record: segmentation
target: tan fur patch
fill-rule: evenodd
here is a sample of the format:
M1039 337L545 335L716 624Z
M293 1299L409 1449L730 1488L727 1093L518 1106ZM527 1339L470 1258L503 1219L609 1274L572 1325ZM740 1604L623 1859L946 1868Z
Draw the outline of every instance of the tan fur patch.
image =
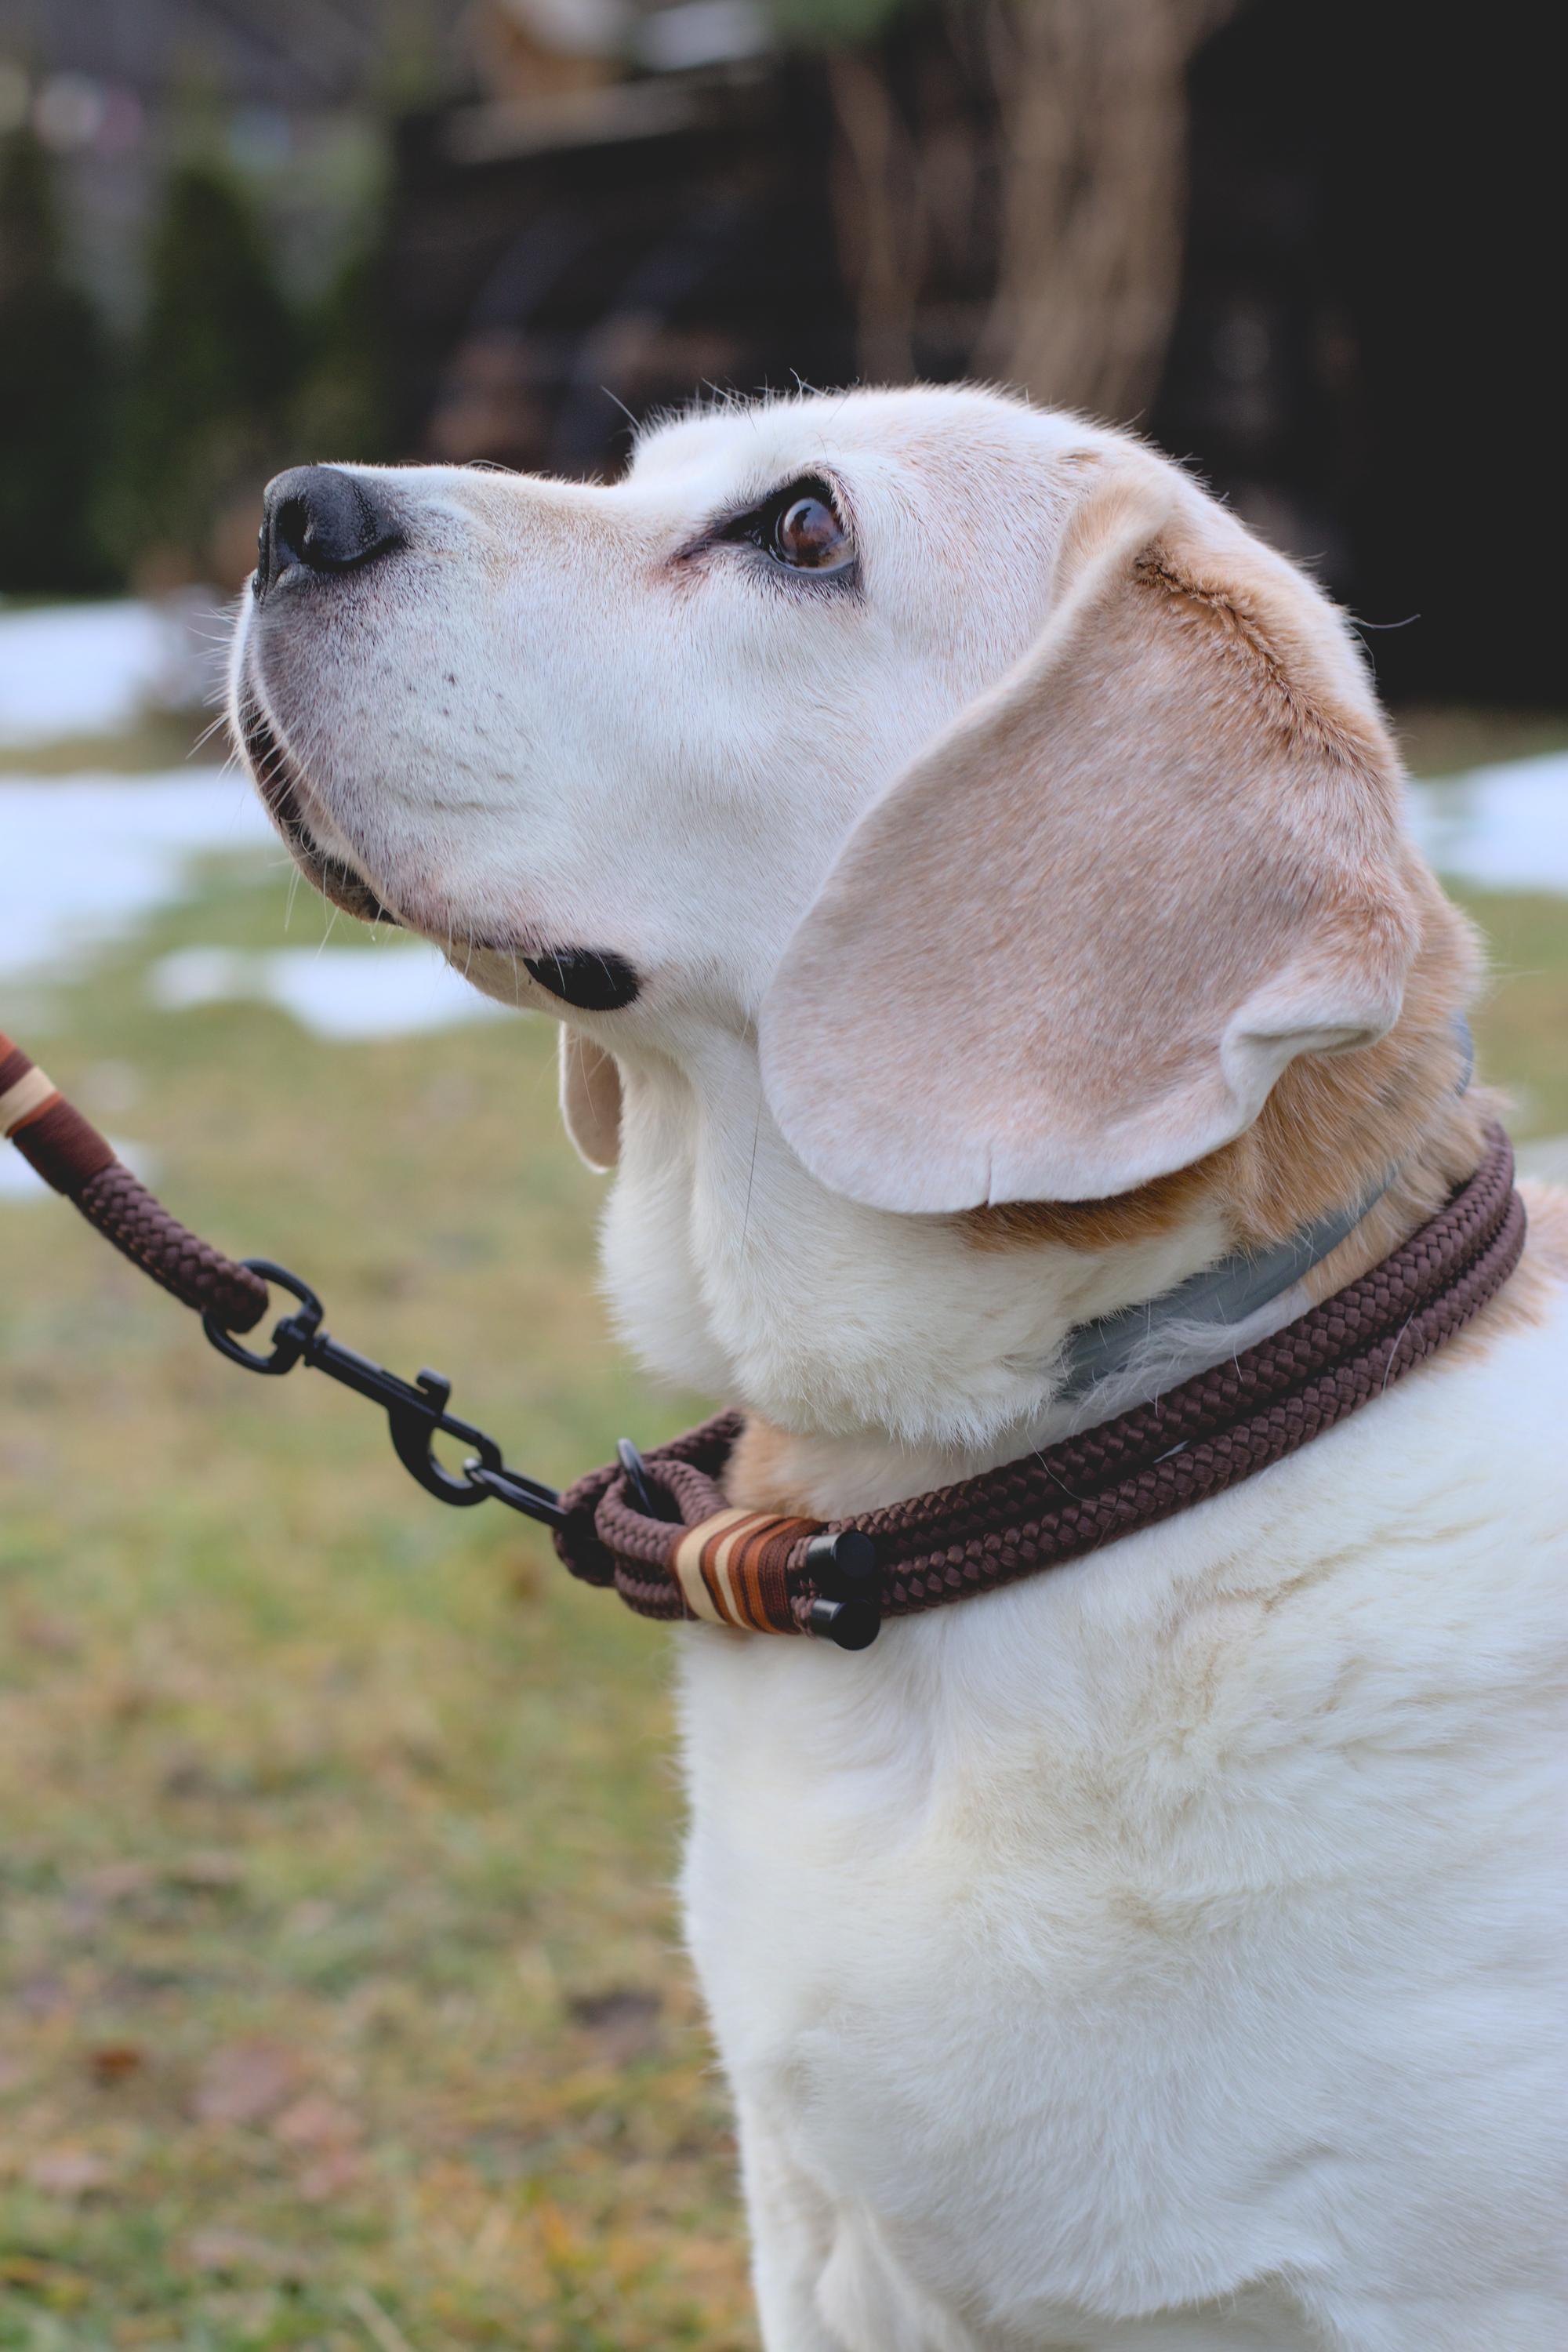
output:
M1381 1210L1312 1278L1313 1296L1328 1296L1396 1244L1479 1163L1489 1106L1479 1094L1457 1098L1454 1020L1470 998L1480 961L1477 935L1418 859L1408 854L1400 878L1419 929L1399 1020L1385 1038L1352 1055L1304 1056L1286 1067L1253 1128L1204 1160L1118 1197L1079 1202L1022 1202L973 1209L959 1220L975 1245L987 1249L1049 1244L1095 1252L1173 1232L1204 1207L1218 1206L1237 1247L1263 1247L1375 1186L1393 1166L1403 1172ZM1135 574L1198 617L1244 679L1247 692L1288 736L1343 769L1345 791L1376 799L1385 793L1397 762L1391 738L1370 703L1353 706L1308 645L1293 646L1298 614L1272 602L1268 620L1236 583L1236 554L1227 549L1224 572L1190 545L1179 563L1163 544L1135 564ZM1313 680L1310 693L1300 684L1299 664Z
M809 1516L787 1485L789 1460L795 1442L787 1434L749 1413L725 1470L724 1490L732 1506L784 1517Z
M1470 994L1479 957L1472 927L1432 884L1424 894L1423 935L1399 1021L1386 1038L1353 1055L1305 1056L1287 1066L1253 1129L1203 1160L1121 1196L1095 1202L1016 1203L966 1212L957 1222L976 1247L988 1250L1050 1244L1096 1252L1173 1232L1207 1207L1218 1207L1236 1247L1263 1247L1376 1186L1391 1167L1402 1171L1384 1203L1309 1281L1313 1297L1327 1296L1384 1255L1435 1210L1480 1160L1484 1127L1499 1107L1483 1090L1456 1094L1460 1051L1451 1024Z
M1152 552L1134 564L1135 576L1177 601L1203 621L1252 674L1253 682L1266 688L1275 705L1275 720L1318 751L1348 765L1387 759L1392 743L1378 721L1365 710L1354 710L1342 698L1303 694L1292 676L1285 655L1256 611L1244 604L1233 588L1216 577L1202 579L1194 575L1190 551L1185 569L1163 551Z

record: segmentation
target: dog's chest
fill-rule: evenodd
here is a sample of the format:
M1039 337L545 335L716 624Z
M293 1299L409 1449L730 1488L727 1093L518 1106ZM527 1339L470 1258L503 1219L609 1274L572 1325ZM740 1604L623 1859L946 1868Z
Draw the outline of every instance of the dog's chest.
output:
M1251 1916L1255 1900L1202 1792L1197 1755L1223 1740L1205 1686L1235 1627L1219 1623L1171 1675L1184 1685L1164 1726L1070 1682L1058 1659L1039 1658L1037 1713L1001 1721L973 1699L921 1693L913 1653L937 1627L893 1630L871 1706L847 1711L832 1696L780 1711L773 1690L738 1699L696 1658L687 1682L694 1811L685 1884L690 1937L736 2095L834 2211L874 2214L879 2242L942 2305L962 2306L1015 2267L1021 2228L1034 2242L1028 2304L1073 2313L1100 2300L1099 2249L1123 2210L1157 2266L1161 2239L1180 2242L1187 2207L1237 2197L1258 2151L1191 2145L1194 2115L1224 2089L1225 2040L1258 2030L1233 2011L1238 1979L1269 1967ZM1151 2207L1184 2181L1163 2223Z
M1496 1978L1501 2024L1536 1958L1507 1949L1510 1888L1539 1868L1502 1827L1544 1753L1536 1706L1563 1546L1515 1481L1511 1542L1486 1527L1473 1473L1415 1399L1390 1399L1376 1454L1352 1427L1255 1486L1053 1578L886 1631L864 1659L696 1631L687 1640L683 1699L693 1814L685 1882L689 1936L743 2120L781 2149L828 2215L869 2217L881 2252L946 2311L1011 2307L975 2345L1009 2342L1005 2326L1217 2296L1319 2259L1337 2170L1405 2165L1413 2095L1391 2126L1379 2112L1374 2079L1419 2074L1427 1971L1471 1970L1478 2048L1489 2032L1486 1980ZM1500 1640L1495 1600L1503 1562L1512 1580L1510 1623Z

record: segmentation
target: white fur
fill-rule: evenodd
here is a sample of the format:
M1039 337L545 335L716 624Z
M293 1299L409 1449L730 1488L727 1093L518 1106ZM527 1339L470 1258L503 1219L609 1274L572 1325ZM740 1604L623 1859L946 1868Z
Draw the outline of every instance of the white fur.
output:
M884 1632L865 1654L689 1627L677 1633L692 1819L683 1884L689 1932L738 2108L767 2352L1556 2352L1568 2337L1568 2287L1553 2248L1563 2189L1563 1905L1543 1821L1560 1801L1568 1308L1427 1371L1266 1475L1075 1567ZM947 1219L872 1210L826 1188L787 1147L762 1087L753 1026L772 974L857 814L1027 647L1049 609L1072 457L1110 437L981 394L930 393L792 402L684 420L645 442L626 481L601 489L432 468L375 477L409 519L409 548L331 588L285 583L242 627L236 677L291 751L313 835L496 994L559 1013L516 960L553 941L616 949L646 976L635 1005L573 1021L621 1066L621 1163L605 1223L605 1267L622 1329L647 1364L800 1433L811 1507L842 1513L921 1491L1059 1434L1058 1351L1072 1324L1166 1289L1228 1245L1215 1216L1110 1251L978 1252ZM680 551L710 515L820 467L844 485L868 572L860 601L762 580L744 554L685 561Z

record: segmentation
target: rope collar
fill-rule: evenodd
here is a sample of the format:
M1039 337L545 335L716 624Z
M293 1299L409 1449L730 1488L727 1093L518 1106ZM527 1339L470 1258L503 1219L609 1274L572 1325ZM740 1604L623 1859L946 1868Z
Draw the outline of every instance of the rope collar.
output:
M321 1371L385 1411L394 1446L405 1469L438 1501L465 1507L492 1499L551 1527L563 1564L584 1581L614 1589L639 1614L867 1646L885 1617L913 1614L1070 1561L1187 1508L1282 1459L1382 1393L1469 1322L1518 1264L1526 1228L1507 1136L1493 1125L1480 1168L1434 1218L1367 1274L1251 1349L1080 1434L976 1478L858 1517L825 1522L734 1508L720 1486L742 1423L729 1412L642 1458L624 1442L619 1463L592 1473L563 1496L506 1464L496 1440L448 1411L449 1382L428 1370L411 1382L331 1339L316 1293L286 1269L260 1258L235 1263L188 1230L153 1197L18 1045L0 1034L0 1132L126 1256L201 1317L207 1338L234 1364L272 1376L301 1365ZM289 1293L298 1306L274 1326L266 1355L240 1344L267 1313L271 1286ZM1372 1203L1363 1202L1331 1242L1328 1221L1285 1246L1325 1254ZM433 1442L442 1431L474 1448L458 1474L437 1458Z
M735 1510L720 1486L742 1422L730 1412L648 1455L595 1472L566 1492L554 1540L564 1565L587 1582L614 1587L633 1610L658 1620L700 1619L747 1630L823 1635L850 1648L866 1646L884 1618L919 1613L1081 1558L1105 1544L1154 1525L1272 1465L1382 1394L1463 1328L1496 1293L1519 1260L1526 1228L1507 1136L1493 1125L1480 1168L1437 1214L1367 1274L1237 1357L1050 1448L966 1481L868 1514L826 1523Z

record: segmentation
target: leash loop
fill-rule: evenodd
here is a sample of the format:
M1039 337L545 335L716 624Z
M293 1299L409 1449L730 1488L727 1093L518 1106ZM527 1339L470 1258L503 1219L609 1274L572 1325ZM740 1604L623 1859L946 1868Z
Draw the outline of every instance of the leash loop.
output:
M307 1284L279 1265L259 1257L239 1261L244 1269L289 1292L300 1303L301 1313L281 1318L273 1328L271 1351L266 1357L244 1346L210 1309L202 1314L202 1328L210 1344L228 1360L258 1374L276 1376L289 1372L300 1361L325 1313L321 1299Z

